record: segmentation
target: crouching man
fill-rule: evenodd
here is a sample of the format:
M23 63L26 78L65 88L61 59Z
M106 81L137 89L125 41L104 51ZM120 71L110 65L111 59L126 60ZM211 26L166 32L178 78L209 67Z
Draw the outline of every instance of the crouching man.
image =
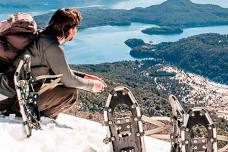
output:
M77 103L79 89L85 90L90 92L97 93L101 92L106 86L102 79L95 76L77 72L76 73L71 70L66 60L64 50L61 45L71 40L75 37L77 33L78 27L82 19L82 17L79 11L74 9L63 8L56 11L52 17L47 27L40 33L38 37L25 52L25 54L29 54L31 57L31 72L34 77L42 75L57 75L62 74L61 83L64 85L59 85L42 93L38 98L38 107L41 114L45 116L54 118L61 112L66 110L72 106L76 101ZM17 66L19 59L13 63Z

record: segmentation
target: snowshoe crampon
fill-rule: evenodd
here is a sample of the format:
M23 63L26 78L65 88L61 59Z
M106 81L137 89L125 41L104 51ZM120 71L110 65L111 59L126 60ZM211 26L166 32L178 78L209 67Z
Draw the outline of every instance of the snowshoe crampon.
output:
M40 116L37 105L37 99L38 95L35 91L33 87L36 81L35 80L31 75L31 69L30 67L31 63L31 59L29 55L25 55L24 59L20 61L15 73L14 78L15 87L19 104L22 117L23 121L23 125L24 125L27 136L27 137L31 136L32 131L33 127L35 129L40 129L40 123L39 125Z
M179 152L216 152L217 150L216 128L209 114L205 109L201 107L197 107L193 108L187 112L183 109L180 103L175 96L171 95L169 98L169 101L171 105L172 109L172 117L173 133L171 134L171 138L172 150L170 151Z
M105 107L104 114L105 125L107 126L107 130L108 134L106 139L104 139L105 144L110 144L111 148L114 152L145 152L144 140L143 135L144 135L143 126L141 119L140 107L139 106L136 100L131 92L128 88L124 87L118 87L111 91L111 92L108 97Z

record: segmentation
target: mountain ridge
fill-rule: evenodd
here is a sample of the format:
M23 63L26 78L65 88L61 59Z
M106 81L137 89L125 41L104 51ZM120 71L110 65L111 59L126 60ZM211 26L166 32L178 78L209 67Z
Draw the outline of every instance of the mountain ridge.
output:
M188 0L183 1L177 0L168 0L161 4L157 5L153 5L149 7L143 8L136 8L129 10L118 9L90 8L84 8L80 9L83 16L84 16L84 20L79 28L83 29L93 27L109 25L116 25L120 26L129 25L133 22L137 22L151 24L155 24L161 26L174 26L183 28L192 27L204 26L221 25L228 25L228 9L213 5L207 4L195 4ZM47 25L48 20L53 13L44 14L34 17L40 27Z

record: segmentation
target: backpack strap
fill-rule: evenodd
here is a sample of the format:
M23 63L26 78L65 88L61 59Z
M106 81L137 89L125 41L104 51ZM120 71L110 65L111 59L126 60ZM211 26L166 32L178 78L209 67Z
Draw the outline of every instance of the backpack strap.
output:
M45 75L37 76L36 79L37 81L45 79L53 79L60 78L64 75L62 74L58 74L60 75Z
M48 78L52 77L50 78L53 79L54 76L55 76L56 79L54 80L50 80L52 81L50 83L46 83L42 85L40 90L38 91L38 95L40 95L50 89L52 89L59 85L63 85L64 84L60 83L61 79L62 78L57 76L62 76L62 74L60 75L52 75L48 75ZM43 77L45 76L41 76L39 77Z

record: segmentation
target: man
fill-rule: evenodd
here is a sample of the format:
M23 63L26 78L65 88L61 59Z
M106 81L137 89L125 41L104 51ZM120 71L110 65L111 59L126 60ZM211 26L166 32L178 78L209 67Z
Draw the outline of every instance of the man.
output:
M52 17L50 21L48 26L40 33L38 38L34 42L27 50L25 53L31 55L31 71L33 76L48 75L53 74L57 75L59 74L63 74L61 81L63 85L60 85L52 89L46 91L38 97L38 107L40 112L45 116L54 118L61 112L69 108L77 101L78 95L78 90L81 89L95 93L101 92L106 86L102 79L95 76L82 73L78 72L74 73L70 68L66 61L64 50L61 45L71 40L75 37L77 33L78 27L82 19L79 11L74 9L63 8L56 11ZM15 61L15 65L17 65L19 60Z

